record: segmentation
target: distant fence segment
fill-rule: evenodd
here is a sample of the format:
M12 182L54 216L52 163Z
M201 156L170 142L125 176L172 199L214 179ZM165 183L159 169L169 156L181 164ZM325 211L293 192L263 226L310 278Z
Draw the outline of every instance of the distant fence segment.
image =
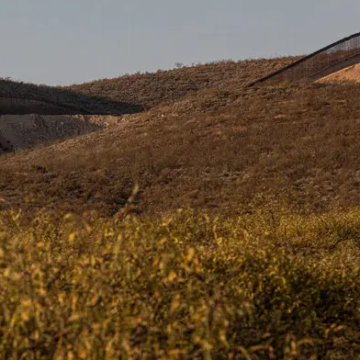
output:
M360 61L360 33L356 33L331 44L311 54L306 56L295 62L279 70L253 82L248 85L249 87L267 82L276 83L305 81L316 77L320 74L340 63L349 60L349 59L359 57L359 63Z
M18 96L14 97L10 96L0 96L0 115L11 114L27 114L32 113L53 115L60 114L90 114L90 112L84 109L69 105L48 100L38 99L32 99L25 96Z

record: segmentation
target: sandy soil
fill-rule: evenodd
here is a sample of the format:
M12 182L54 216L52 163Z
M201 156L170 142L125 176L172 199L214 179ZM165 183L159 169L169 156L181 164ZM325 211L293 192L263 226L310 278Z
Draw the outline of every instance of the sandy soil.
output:
M338 82L347 81L360 82L360 63L359 63L333 73L318 80L316 81L319 82Z
M36 145L62 139L80 135L99 130L109 126L120 122L121 118L117 116L98 116L76 115L40 115L32 114L30 115L6 115L0 116L0 153L11 151L17 149L22 149L32 147Z

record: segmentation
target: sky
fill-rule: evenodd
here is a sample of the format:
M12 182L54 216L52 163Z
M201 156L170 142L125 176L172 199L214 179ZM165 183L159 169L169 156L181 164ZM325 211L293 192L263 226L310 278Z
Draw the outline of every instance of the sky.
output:
M188 65L228 59L236 60L306 54L348 35L360 31L360 0L354 0L203 0L34 0L0 0L0 76L33 83L55 85L66 85L99 79L116 77L137 72L154 71L174 68L176 63Z

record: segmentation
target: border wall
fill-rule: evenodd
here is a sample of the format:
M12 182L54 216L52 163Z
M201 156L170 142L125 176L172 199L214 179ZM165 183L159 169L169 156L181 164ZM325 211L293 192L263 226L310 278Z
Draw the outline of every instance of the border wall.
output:
M10 96L0 96L0 115L11 114L23 115L24 114L31 114L31 113L43 115L74 115L79 114L90 115L91 113L87 110L83 108L48 100L32 99L25 96L18 96L14 97Z
M307 81L318 77L318 75L333 67L342 63L346 64L349 59L353 59L357 60L358 56L360 61L360 33L357 33L340 40L304 57L297 61L279 70L253 82L248 85L250 87L263 83L274 84L278 84L284 82L296 82Z

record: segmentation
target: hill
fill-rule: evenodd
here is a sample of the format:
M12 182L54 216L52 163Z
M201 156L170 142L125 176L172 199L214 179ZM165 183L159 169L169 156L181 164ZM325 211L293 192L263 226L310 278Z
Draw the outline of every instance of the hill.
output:
M264 59L234 62L230 61L226 61L210 64L187 67L169 71L159 71L155 73L149 73L130 75L112 79L105 79L63 88L69 91L84 94L90 96L96 95L116 101L124 101L130 103L140 104L145 107L149 108L166 102L170 103L178 100L189 94L197 92L206 89L212 89L238 91L242 89L246 84L281 68L295 61L299 57L285 57L287 58Z
M239 213L251 211L251 203L260 196L285 197L293 208L320 211L335 207L344 208L360 204L359 186L360 154L357 138L360 128L360 87L356 85L335 85L309 84L302 87L270 87L246 89L238 91L225 90L239 79L223 83L222 90L213 88L191 92L181 100L161 104L144 113L125 117L121 123L102 132L76 138L44 148L0 157L1 172L0 187L6 202L3 207L35 207L47 204L69 210L97 209L111 215L121 209L137 183L140 189L135 201L138 212L164 212L182 207L205 208L220 212ZM155 96L151 91L146 97L156 102ZM256 77L251 71L241 78ZM32 198L33 204L24 202L26 196ZM260 72L255 63L250 68ZM267 68L265 60L260 62Z
M160 71L155 74L136 74L109 80L102 80L89 83L65 87L54 87L13 81L6 79L0 79L0 115L17 114L28 114L33 113L45 115L110 114L120 115L137 113L158 104L175 100L205 88L226 88L238 89L251 80L267 73L278 69L294 61L296 58L289 57L280 59L233 62L225 62L185 68L171 71Z

